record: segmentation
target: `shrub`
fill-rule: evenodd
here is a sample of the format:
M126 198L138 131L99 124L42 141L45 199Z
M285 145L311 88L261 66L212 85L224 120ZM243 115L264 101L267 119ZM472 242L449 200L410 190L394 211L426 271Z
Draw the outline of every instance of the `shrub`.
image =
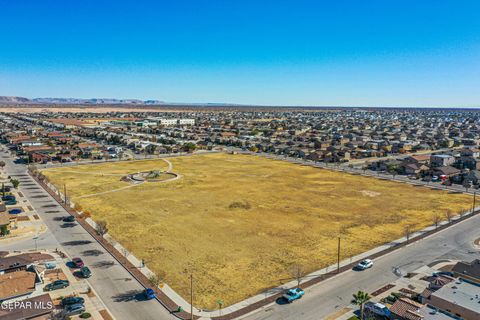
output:
M232 202L229 206L230 209L245 209L247 210L251 208L251 206L248 202L234 201L236 202Z
M82 313L79 317L83 319L86 319L91 317L91 314L87 312L83 312L85 313Z
M398 292L393 292L390 294L394 297L396 298L394 299L398 299L404 296L404 295Z

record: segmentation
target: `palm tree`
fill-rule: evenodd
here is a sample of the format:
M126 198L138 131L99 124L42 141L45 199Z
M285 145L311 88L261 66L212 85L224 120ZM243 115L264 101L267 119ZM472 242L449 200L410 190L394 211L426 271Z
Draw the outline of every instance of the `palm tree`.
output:
M368 294L368 293L362 291L358 291L355 295L354 293L353 296L352 303L359 306L360 310L360 319L363 320L364 316L364 312L363 308L364 304L365 303L371 299L371 298Z

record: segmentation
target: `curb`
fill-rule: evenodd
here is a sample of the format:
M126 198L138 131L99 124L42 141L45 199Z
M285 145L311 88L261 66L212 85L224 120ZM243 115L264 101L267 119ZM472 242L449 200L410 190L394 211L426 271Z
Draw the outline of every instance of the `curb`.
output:
M368 258L373 259L383 256L443 230L476 215L480 213L480 210L476 210L462 216L458 216L449 222L440 225L436 228L425 231L420 231L421 233L412 236L408 241L404 241L388 248L379 251L344 265L339 268L339 272L335 271L328 272L307 280L299 286L304 289L319 283L325 280L330 279L350 269L357 264L360 260ZM275 301L283 295L283 291L273 295L225 315L211 317L212 320L231 320L248 314L262 307L270 304ZM86 231L108 252L144 287L149 287L144 282L138 278L122 260L117 257L117 254L121 256L121 254L111 250L103 242L105 239L99 237L90 225L86 226L87 222L80 218L79 222ZM157 299L171 314L179 319L190 320L190 314L186 312L175 313L177 305L165 294L157 289ZM74 216L79 216L72 208L66 206L58 195L44 183L40 181L28 170L29 175L36 181L69 213ZM199 316L194 316L194 319L199 319ZM111 244L106 244L111 246L115 250ZM135 270L137 269L132 265Z

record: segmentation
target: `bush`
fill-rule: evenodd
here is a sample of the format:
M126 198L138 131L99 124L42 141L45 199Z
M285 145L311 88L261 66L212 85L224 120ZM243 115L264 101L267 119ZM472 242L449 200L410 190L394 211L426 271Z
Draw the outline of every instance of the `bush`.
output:
M86 319L91 317L91 314L87 312L83 312L85 313L82 313L79 317L83 319Z
M247 202L246 202L234 201L236 202L232 202L229 206L230 209L247 209L247 210L251 208L251 205Z
M404 296L402 293L396 292L392 292L391 295L397 299L398 299Z
M395 296L391 295L383 299L384 301L384 302L392 304L398 299Z

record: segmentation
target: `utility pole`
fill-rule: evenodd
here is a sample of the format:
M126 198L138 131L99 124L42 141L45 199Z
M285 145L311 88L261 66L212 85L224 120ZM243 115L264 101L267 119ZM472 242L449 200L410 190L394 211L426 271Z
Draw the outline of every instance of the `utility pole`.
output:
M191 274L190 277L190 306L191 320L195 319L194 318L193 313L193 274Z
M337 256L337 274L339 273L340 265L340 250L341 242L341 238L339 235L338 239L338 243Z
M67 193L66 184L64 184L64 202L66 206L67 204Z
M473 199L473 203L472 214L474 213L476 204L476 190L474 193Z

